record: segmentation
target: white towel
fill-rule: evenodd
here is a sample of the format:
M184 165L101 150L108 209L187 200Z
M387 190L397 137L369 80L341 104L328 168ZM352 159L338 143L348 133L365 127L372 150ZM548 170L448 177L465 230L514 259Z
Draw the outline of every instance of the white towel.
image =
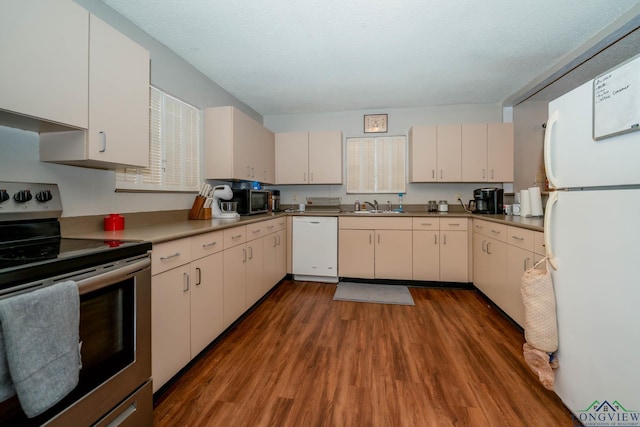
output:
M23 411L30 418L40 414L62 399L78 384L80 360L78 348L79 336L79 296L76 282L67 281L15 296L0 300L0 321L4 343L4 347L10 375Z
M528 189L530 202L530 212L532 217L538 217L543 216L543 209L542 205L541 192L539 187L532 187Z
M529 194L528 190L521 190L520 193L520 200L521 206L520 211L520 215L524 217L528 217L531 216L531 210Z

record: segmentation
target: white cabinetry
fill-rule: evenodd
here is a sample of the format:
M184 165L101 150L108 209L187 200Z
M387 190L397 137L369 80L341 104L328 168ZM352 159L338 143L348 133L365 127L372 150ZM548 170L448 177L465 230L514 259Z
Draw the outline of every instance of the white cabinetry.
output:
M461 124L452 125L414 126L409 130L409 160L410 164L409 175L410 182L456 182L461 180Z
M381 217L377 218L341 217L339 221L339 277L392 279L411 280L412 276L412 218L399 218Z
M276 143L276 184L342 184L342 158L343 154L342 143L342 131L318 131L316 132L297 132L277 133L275 137Z
M519 325L524 326L524 307L522 301L520 289L522 276L525 271L533 266L537 259L543 258L543 233L523 228L474 219L474 283L478 288Z
M275 136L272 132L236 108L231 106L209 108L205 110L205 175L206 179L259 181L265 183L275 183Z
M43 133L40 137L40 160L44 161L97 168L114 168L120 166L149 167L149 53L144 49L93 15L89 17L89 56L88 131L74 131Z
M513 181L514 150L513 145L513 123L491 123L489 124L468 124L462 125L462 182L509 182Z
M10 111L18 115L0 113L0 122L11 126L22 127L37 131L61 130L55 126L22 117L27 116L72 127L88 129L89 43L89 12L71 1L34 0L4 0L0 17L0 26L4 35L0 39L0 51L2 55L2 65L0 69L0 110Z
M458 282L465 283L469 281L469 237L467 224L468 220L464 218L448 218L414 217L413 222L413 280L452 282Z
M218 231L189 238L185 238L155 245L152 252L152 372L155 392L219 335L223 329L222 315L223 303L223 260L222 251L223 247L222 232Z

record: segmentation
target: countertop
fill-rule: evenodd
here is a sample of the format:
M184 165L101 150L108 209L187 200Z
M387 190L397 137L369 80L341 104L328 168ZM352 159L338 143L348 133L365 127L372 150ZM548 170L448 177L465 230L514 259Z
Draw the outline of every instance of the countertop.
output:
M154 244L223 229L286 216L341 216L376 217L380 216L395 217L463 217L479 219L543 232L543 217L527 217L503 215L490 215L467 213L463 211L454 211L446 213L431 213L423 211L412 211L404 213L361 214L350 212L319 212L307 211L303 212L293 211L282 212L245 216L235 219L183 220L174 220L161 223L131 227L127 227L123 230L117 231L96 231L74 234L67 234L63 237L108 240L135 240L148 241Z

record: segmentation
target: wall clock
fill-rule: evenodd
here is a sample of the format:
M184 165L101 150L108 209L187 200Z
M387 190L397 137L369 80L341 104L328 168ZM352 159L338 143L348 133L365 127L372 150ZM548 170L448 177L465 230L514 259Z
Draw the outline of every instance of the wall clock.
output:
M388 130L388 114L376 114L374 115L364 115L364 133L386 133Z

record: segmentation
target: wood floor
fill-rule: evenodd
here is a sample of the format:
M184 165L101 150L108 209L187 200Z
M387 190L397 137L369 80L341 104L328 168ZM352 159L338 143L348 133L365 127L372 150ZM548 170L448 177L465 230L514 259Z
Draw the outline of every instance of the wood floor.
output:
M158 400L154 413L154 426L524 426L575 426L569 412L554 393L543 389L522 359L522 334L493 308L476 291L410 288L416 306L408 306L332 301L336 285L307 282L285 281L254 311L201 359Z

